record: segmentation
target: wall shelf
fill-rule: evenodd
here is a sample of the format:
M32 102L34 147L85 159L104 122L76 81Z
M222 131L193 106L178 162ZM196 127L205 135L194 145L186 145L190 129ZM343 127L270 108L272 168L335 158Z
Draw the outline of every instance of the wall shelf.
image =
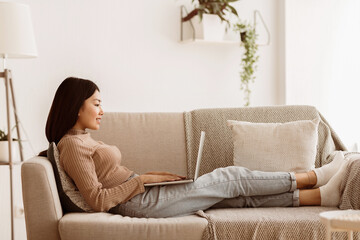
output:
M7 162L0 162L0 165L8 166L11 165ZM22 164L22 162L18 161L11 163L14 165L18 165Z
M238 41L223 40L221 41L213 41L201 39L187 39L185 40L181 40L180 43L187 44L191 43L208 44L221 44L234 45L238 46L243 45Z
M180 36L180 43L187 44L191 43L208 44L222 44L240 46L242 45L240 41L240 35L235 37L239 39L234 39L234 35L232 36L233 38L228 40L226 36L224 38L226 39L219 41L213 41L200 38L197 37L196 31L194 25L194 18L186 22L183 22L182 19L184 17L189 13L185 7L186 6L181 6L181 13L180 18L181 16L180 23L181 23L180 30L181 31ZM270 45L270 36L271 38L270 32L260 12L261 11L255 10L254 12L253 19L254 25L256 30L256 27L259 23L258 18L261 22L266 31L267 37L267 38L266 42L260 43L257 45L262 46L266 46ZM227 31L231 31L230 29Z

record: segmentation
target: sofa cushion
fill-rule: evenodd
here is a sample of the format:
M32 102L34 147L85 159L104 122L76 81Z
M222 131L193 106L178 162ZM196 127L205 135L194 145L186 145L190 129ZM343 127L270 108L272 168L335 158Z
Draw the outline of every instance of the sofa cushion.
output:
M305 120L282 123L257 123L241 121L228 120L227 122L232 130L232 136L234 148L234 165L248 168L252 170L271 171L304 172L311 170L315 167L315 161L317 150L317 135L319 120L318 118L313 120Z
M59 157L59 152L57 148L55 143L50 143L47 153L48 158L52 165L53 166L54 174L58 191L62 207L64 212L90 212L92 211L91 207L87 204L77 188L69 176L64 171L60 164Z
M339 210L338 208L330 207L297 207L279 208L253 208L231 209L211 209L205 212L206 216L209 221L209 225L204 234L203 239L281 239L285 240L289 239L296 240L311 239L316 240L325 238L326 228L321 224L319 214L325 211ZM338 239L345 239L343 238L335 238Z
M59 231L62 240L70 240L74 239L81 240L104 239L109 240L114 239L124 239L131 240L146 239L150 240L185 239L190 240L195 239L200 240L207 225L207 220L198 216L194 215L170 218L138 218L124 217L120 215L115 215L107 213L68 213L59 221Z

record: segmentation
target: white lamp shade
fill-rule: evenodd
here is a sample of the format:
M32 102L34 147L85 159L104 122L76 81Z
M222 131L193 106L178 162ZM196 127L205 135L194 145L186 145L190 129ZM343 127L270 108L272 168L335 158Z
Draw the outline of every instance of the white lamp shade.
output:
M0 57L13 58L31 58L37 56L37 51L31 18L30 10L29 6L22 4L10 2L0 2Z

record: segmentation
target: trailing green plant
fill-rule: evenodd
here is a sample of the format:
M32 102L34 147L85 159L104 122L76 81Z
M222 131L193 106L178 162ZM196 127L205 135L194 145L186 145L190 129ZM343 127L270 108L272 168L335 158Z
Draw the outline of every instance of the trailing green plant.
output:
M240 21L234 25L234 30L240 34L241 41L244 47L245 51L241 60L241 68L240 75L241 81L240 88L244 93L244 102L245 100L244 106L250 106L250 97L251 91L249 85L251 82L254 83L255 77L255 71L258 69L256 64L259 58L257 54L258 46L256 42L258 35L255 30L254 26L250 24L245 22Z
M231 3L239 1L240 0L192 0L192 3L196 2L195 6L196 6L188 15L182 18L183 22L191 20L194 17L198 15L200 19L201 22L202 20L203 14L214 14L218 16L221 20L226 22L229 27L230 23L226 15L228 13L233 14L238 17L238 14L235 8L229 4Z

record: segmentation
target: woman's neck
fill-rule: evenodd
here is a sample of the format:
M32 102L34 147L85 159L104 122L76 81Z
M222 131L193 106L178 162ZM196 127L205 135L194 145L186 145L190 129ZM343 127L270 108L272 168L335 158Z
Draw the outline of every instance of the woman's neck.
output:
M87 133L85 129L81 129L74 128L70 129L67 133L73 135L85 134Z

